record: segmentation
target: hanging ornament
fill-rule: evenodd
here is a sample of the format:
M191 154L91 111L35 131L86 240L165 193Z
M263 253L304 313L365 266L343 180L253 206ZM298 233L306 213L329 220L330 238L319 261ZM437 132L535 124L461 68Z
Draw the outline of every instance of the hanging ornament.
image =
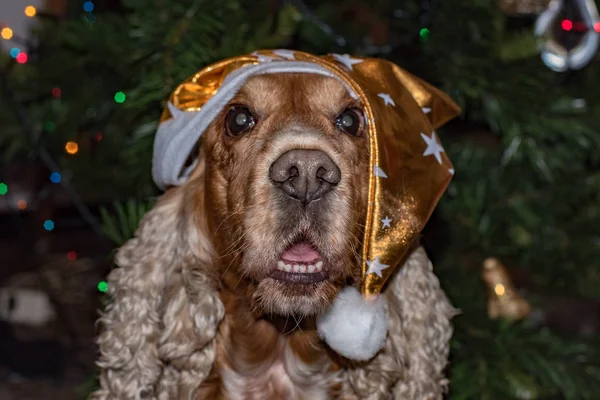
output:
M500 0L500 7L503 12L507 15L511 16L515 16L536 15L545 10L551 0Z
M600 20L596 6L593 0L552 0L546 10L540 14L535 24L534 33L538 40L538 46L543 62L554 71L561 72L580 69L586 66L597 52L600 44Z
M516 290L510 277L504 265L497 258L487 258L483 264L483 270L482 277L488 289L488 315L490 319L503 318L510 321L515 321L520 320L528 316L531 311L531 306Z

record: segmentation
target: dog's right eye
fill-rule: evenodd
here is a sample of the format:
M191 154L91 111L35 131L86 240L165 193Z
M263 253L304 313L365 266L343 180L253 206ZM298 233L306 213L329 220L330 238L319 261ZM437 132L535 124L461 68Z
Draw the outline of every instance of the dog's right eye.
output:
M233 106L227 115L226 120L226 129L228 134L232 136L238 136L248 131L253 128L256 122L254 117L247 107L239 106Z

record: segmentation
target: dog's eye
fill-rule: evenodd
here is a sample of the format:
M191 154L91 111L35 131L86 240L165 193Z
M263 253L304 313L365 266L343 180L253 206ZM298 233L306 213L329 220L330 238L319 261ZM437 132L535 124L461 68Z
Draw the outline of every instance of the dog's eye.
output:
M233 106L230 110L226 118L226 129L228 133L232 136L238 136L247 131L253 128L255 124L255 119L251 112L246 107L240 106Z
M364 118L361 111L357 109L351 108L353 109L346 109L340 114L336 117L335 122L337 128L343 131L348 134L355 136L359 136L362 131L364 123Z

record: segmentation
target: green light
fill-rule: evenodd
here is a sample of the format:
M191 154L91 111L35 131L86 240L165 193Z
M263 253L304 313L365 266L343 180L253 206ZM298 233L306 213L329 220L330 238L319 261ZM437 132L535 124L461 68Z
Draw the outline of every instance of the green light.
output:
M1 182L0 183L0 195L5 195L8 191L8 187L5 183Z
M114 97L115 102L120 103L121 103L125 102L126 98L126 95L122 92L117 92Z
M107 282L103 281L102 281L100 282L99 282L97 287L100 292L105 293L107 291L108 287Z
M53 132L55 129L55 125L53 122L49 121L48 121L44 123L43 127L45 131L49 132Z
M429 36L430 32L429 29L425 28L422 28L420 31L420 36L422 40L427 40Z

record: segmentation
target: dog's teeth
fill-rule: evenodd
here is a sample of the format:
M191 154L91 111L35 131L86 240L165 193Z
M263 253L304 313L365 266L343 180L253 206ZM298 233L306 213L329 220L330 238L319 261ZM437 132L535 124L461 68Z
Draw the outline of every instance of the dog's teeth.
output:
M315 266L317 271L319 272L322 271L323 263L322 261L318 261Z
M316 267L313 265L308 265L307 269L308 273L312 273L314 272Z
M286 264L285 263L284 268L286 272L291 272L292 270L292 268L290 264Z
M283 267L285 267L285 263L281 261L278 261L277 268L278 270L282 270L286 269Z
M300 265L299 268L299 272L302 273L306 273L306 266L304 265Z
M297 273L300 272L300 266L298 265L294 265L293 268L293 272Z

